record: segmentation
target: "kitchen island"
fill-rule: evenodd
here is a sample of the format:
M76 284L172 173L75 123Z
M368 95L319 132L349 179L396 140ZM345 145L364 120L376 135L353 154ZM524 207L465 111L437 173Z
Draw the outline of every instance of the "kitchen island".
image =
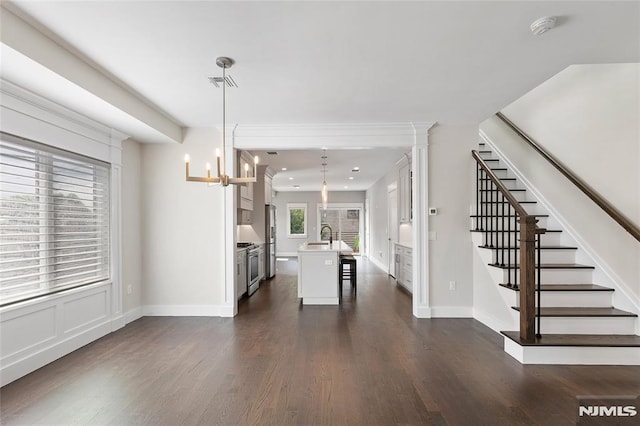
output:
M302 299L302 303L306 305L337 305L339 301L339 270L340 254L353 254L352 249L342 241L335 241L331 243L326 241L318 242L305 242L298 248L298 297Z

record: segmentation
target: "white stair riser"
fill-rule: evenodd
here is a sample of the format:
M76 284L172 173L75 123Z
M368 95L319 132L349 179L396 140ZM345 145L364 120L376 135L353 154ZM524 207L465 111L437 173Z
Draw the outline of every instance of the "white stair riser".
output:
M592 283L592 269L541 269L541 280L543 284L561 284L584 283ZM508 278L506 269L503 272L503 279L502 283L507 283Z
M575 250L559 250L543 249L541 252L541 263L575 263ZM512 263L515 259L519 259L520 250L505 250L504 255L500 254L497 254L495 250L483 248L483 250L487 250L491 252L492 255L491 262L495 262L497 258L506 263L510 256Z
M636 347L617 347L613 348L603 347L579 347L571 346L567 347L521 346L505 336L504 341L504 350L510 355L523 364L545 364L570 365L640 365L640 349Z
M504 229L508 230L510 225L512 230L515 227L519 227L519 223L514 223L513 218L511 221L511 225L508 221L508 217L503 218L498 216L488 216L484 218L471 218L470 229L476 229L476 223L483 229L489 227L500 230ZM559 229L559 226L548 226L549 218L542 217L538 219L537 226L541 228L550 229Z
M634 334L635 326L635 317L541 317L541 324L542 334L546 333L551 334Z
M595 291L591 292L587 291L582 292L574 291L543 291L541 294L541 307L612 307L611 292L605 291ZM519 291L517 296L515 306L520 306L519 301Z
M548 214L546 210L537 203L530 204L526 203L521 205L528 214ZM495 203L488 203L481 207L482 211L485 215L499 215L502 211L502 207L496 207L499 205ZM508 212L508 208L504 211Z
M516 180L501 180L501 182L506 188L511 189L519 188L523 188L523 186L518 184L520 183ZM481 184L482 186L482 182L481 180Z
M483 201L487 203L492 202L501 202L502 200L501 195L495 192L489 192L483 191L482 196L480 202L482 203ZM528 201L526 200L536 201L528 192L524 191L510 191L510 194L518 201Z
M493 242L493 246L502 244L502 235L498 232L492 232L494 233L478 231L477 233L481 234L482 238L482 244L490 243ZM542 245L561 245L562 232L556 232L552 233L548 233L542 236ZM514 245L516 244L519 245L519 238L520 237L516 238L516 233L505 233L504 238L505 244ZM490 240L493 233L493 241ZM486 233L486 239L484 238Z

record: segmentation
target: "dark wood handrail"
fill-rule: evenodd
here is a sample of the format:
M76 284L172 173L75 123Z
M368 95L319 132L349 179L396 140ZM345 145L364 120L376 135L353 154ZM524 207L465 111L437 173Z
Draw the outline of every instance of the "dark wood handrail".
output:
M502 182L485 162L476 150L472 150L472 156L493 182L501 193L504 196L520 217L525 217L529 215L526 211L515 198Z
M524 140L568 179L581 190L584 194L601 208L614 220L628 232L637 240L640 241L640 228L606 200L585 182L573 173L569 169L526 134L511 121L500 112L495 115L500 119Z

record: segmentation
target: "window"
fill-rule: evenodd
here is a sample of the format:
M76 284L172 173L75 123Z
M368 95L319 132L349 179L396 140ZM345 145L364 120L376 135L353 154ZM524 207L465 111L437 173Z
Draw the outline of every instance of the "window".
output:
M306 238L307 234L307 207L306 203L293 203L291 204L287 204L287 233L288 237L298 238Z
M109 182L110 170L108 164L1 133L0 146L0 306L88 284L109 280L110 276L109 241Z

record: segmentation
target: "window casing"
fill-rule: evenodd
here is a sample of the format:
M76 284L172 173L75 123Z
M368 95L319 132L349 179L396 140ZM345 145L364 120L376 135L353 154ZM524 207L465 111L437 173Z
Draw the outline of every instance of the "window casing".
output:
M57 292L110 279L110 169L108 164L0 132L0 306L6 305Z
M287 203L287 236L290 238L307 238L307 203Z

